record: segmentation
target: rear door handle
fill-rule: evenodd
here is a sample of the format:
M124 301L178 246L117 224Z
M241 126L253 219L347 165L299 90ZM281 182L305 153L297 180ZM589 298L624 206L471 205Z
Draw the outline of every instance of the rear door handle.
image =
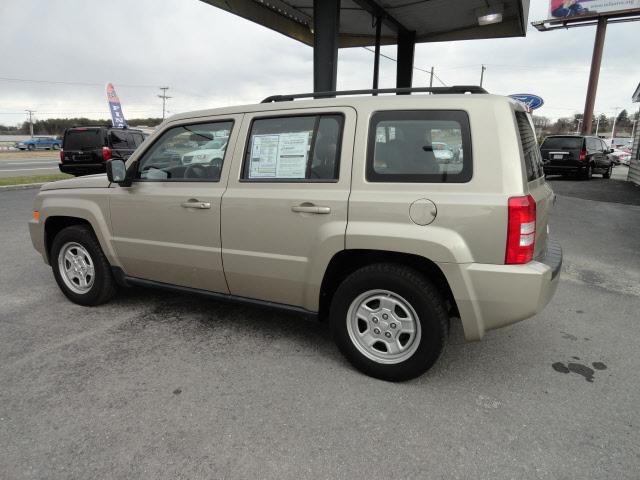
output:
M294 212L302 213L323 214L328 214L331 212L331 208L326 206L318 206L311 204L301 204L303 205L292 206L291 209Z
M203 209L210 209L211 207L211 203L209 202L204 202L198 201L194 199L189 200L189 201L181 203L182 208Z

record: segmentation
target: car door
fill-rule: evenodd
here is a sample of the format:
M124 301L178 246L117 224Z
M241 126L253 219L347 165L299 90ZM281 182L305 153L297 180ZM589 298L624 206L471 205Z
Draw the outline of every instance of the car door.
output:
M608 168L612 163L612 161L609 152L609 148L604 141L600 139L599 141L600 143L601 149L603 153L603 163L605 164L602 166Z
M229 171L229 164L242 115L230 115L222 117L212 117L205 120L174 122L168 125L152 144L127 164L135 173L135 178L130 187L112 187L110 198L113 243L124 272L129 276L175 285L224 293L228 293L222 265L220 234L220 205ZM223 135L229 136L230 142L223 158L213 163L195 166L183 164L182 154L193 149L193 142L210 140Z
M600 141L593 137L586 137L586 143L587 153L590 159L593 163L596 168L601 168L603 165L603 153Z
M240 136L243 140L235 150L233 167L222 203L222 240L225 274L231 294L316 310L319 290L324 269L334 254L344 248L351 175L351 159L356 118L355 110L346 107L256 113L245 115Z

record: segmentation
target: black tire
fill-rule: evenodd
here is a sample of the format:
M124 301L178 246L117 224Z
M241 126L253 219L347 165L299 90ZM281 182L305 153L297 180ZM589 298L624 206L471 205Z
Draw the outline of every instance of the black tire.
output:
M591 179L593 174L592 164L588 164L586 168L582 173L582 179L587 181Z
M59 150L60 146L58 144L54 144L53 146L52 144L52 149L55 150Z
M86 306L94 306L102 304L110 300L116 292L117 287L112 275L110 266L91 228L84 225L75 225L63 229L56 235L51 248L50 261L57 284L68 299L75 303ZM94 270L93 283L91 287L87 292L79 293L72 290L65 282L62 277L63 273L60 270L59 256L62 249L70 243L76 243L83 247L90 255Z
M331 331L335 342L342 353L352 365L362 372L373 377L390 381L403 381L418 377L427 371L436 361L443 350L448 331L449 321L444 300L439 291L425 276L414 270L402 265L390 263L380 263L364 267L349 275L339 286L333 297L330 312ZM421 337L413 354L399 363L387 364L376 361L363 354L350 337L348 325L350 321L348 313L352 303L364 293L373 290L385 290L401 297L408 302L415 312L420 325Z
M611 177L612 171L613 166L610 166L606 172L602 175L604 179L609 179Z
M27 147L28 150L31 151L35 150L35 145L31 144L30 143Z

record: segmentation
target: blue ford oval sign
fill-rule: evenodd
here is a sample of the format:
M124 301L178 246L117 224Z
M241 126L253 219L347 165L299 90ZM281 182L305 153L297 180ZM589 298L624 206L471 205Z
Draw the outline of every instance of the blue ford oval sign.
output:
M521 102L530 110L534 110L540 108L545 103L541 97L531 94L513 94L508 96L509 97Z

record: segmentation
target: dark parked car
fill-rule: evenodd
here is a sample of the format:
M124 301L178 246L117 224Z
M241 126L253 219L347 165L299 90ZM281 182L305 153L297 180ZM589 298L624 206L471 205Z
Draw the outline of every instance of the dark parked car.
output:
M100 173L105 172L105 162L113 158L128 158L143 141L145 136L142 130L117 128L108 126L88 126L86 127L73 127L65 130L60 159L59 168L61 172L68 173L78 176L93 173Z
M563 175L570 174L577 175L586 180L590 179L594 173L602 174L603 178L610 178L614 162L609 154L613 151L599 137L571 135L563 135L561 136L550 136L545 139L540 147L543 161L543 168L546 175L559 174Z
M24 141L18 142L15 145L15 147L21 150L30 150L30 151L38 149L55 150L60 149L62 142L52 137L41 137L34 137Z

